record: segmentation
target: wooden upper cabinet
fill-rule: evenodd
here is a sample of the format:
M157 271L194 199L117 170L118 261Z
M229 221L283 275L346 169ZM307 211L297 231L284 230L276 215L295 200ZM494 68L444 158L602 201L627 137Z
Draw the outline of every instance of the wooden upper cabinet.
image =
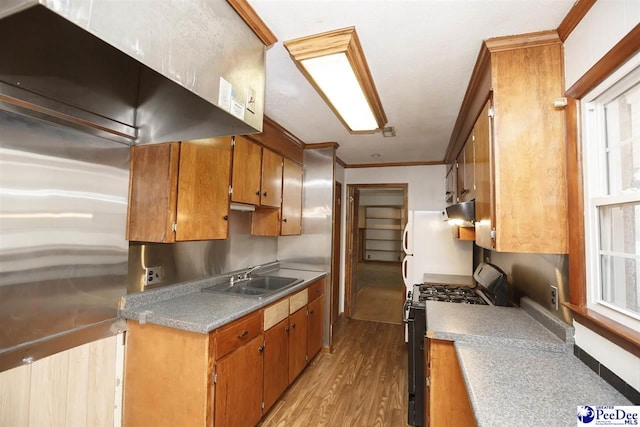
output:
M176 241L223 239L228 238L229 194L229 187L231 167L231 142L229 137L182 142L180 152L180 167L178 191Z
M475 179L475 131L468 139L465 145L464 150L465 159L464 168L464 189L465 191L463 201L469 201L475 199L476 186Z
M269 149L263 148L262 163L262 179L260 203L263 206L267 206L276 208L280 208L282 200L283 158Z
M241 136L236 136L235 139L233 157L233 170L232 181L233 191L231 199L234 202L251 204L256 205L260 205L261 185L261 177L262 147Z
M463 148L460 152L456 160L457 168L456 176L457 196L457 202L463 202L473 200L475 197L475 158L474 133L472 132L469 136Z
M492 214L494 210L492 196L493 192L493 188L491 184L491 164L490 160L491 134L491 126L489 114L491 107L490 99L485 105L474 127L476 149L475 166L477 185L475 200L476 229L475 235L476 245L491 249L492 247L491 231L493 228L494 220Z
M131 148L130 176L128 214L126 238L132 241L167 242L175 241L172 227L176 220L177 182L180 144L176 142L164 144L137 146Z
M503 252L545 253L567 253L568 247L564 125L564 111L554 107L554 101L564 95L562 43L555 31L485 40L472 81L476 85L469 89L463 103L485 109L477 117L473 131L476 136L476 240L479 246ZM489 119L487 99L492 98L493 118Z
M456 202L456 196L457 192L456 183L456 175L457 171L455 163L451 165L447 165L446 186L445 200L448 206Z
M301 234L302 208L302 197L303 167L291 160L284 158L283 177L282 206L281 235L297 235Z
M137 241L168 243L179 241L219 239L226 239L228 235L229 198L228 193L231 168L231 147L230 138L212 138L195 141L138 146L131 149L131 161L129 207L127 239Z

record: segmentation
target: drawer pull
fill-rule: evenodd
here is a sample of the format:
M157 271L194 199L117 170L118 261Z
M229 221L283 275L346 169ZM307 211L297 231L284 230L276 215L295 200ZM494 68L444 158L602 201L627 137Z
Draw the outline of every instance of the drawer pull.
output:
M242 330L244 331L240 334L236 336L240 339L246 336L249 332L248 330Z

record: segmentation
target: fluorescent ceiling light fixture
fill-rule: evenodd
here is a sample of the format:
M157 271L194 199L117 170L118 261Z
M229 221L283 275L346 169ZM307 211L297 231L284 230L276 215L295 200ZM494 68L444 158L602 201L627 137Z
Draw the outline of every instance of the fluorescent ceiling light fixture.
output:
M386 124L387 120L362 50L355 28L355 26L343 29L287 41L284 44L297 66L325 100L351 133L370 133L382 128Z

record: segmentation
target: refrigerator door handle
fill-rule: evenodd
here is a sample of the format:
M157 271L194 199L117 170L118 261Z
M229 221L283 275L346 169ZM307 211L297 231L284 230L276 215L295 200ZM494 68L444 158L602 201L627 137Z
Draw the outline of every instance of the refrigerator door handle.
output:
M408 264L410 255L406 255L403 259L401 267L403 280L404 283L406 288L410 288L410 284L408 282Z
M404 228L402 238L402 244L403 250L407 255L410 251L409 252L408 242L409 244L408 239L409 230L412 225L412 223L408 221Z

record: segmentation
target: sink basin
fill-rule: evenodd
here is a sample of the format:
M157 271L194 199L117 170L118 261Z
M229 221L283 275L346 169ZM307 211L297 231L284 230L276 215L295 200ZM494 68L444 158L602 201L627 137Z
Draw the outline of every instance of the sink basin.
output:
M247 282L246 287L250 289L271 290L279 290L302 282L302 279L290 278L286 277L270 276L261 276L252 278Z
M302 282L304 280L300 279L274 276L258 276L245 281L237 282L233 285L226 283L216 285L201 289L205 292L221 293L253 298L261 298L267 296L280 290Z

